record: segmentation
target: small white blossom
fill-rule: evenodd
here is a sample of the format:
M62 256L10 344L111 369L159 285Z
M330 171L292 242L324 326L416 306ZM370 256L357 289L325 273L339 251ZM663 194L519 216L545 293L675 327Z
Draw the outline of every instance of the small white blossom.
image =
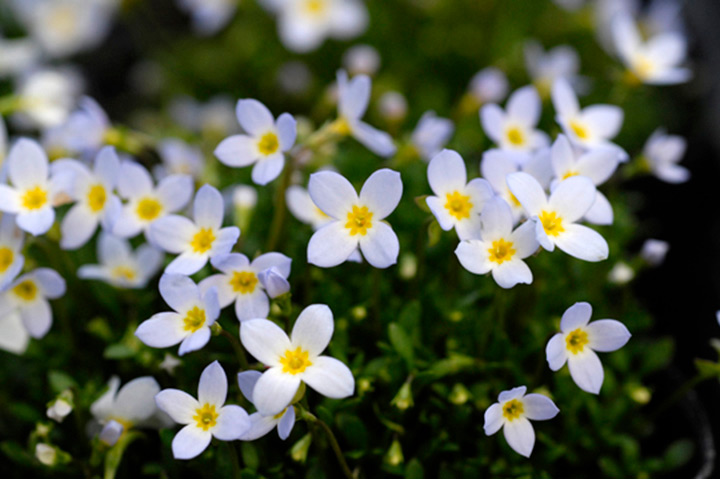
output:
M364 74L370 76L374 75L380 69L381 58L377 50L373 47L369 45L355 45L344 52L342 59L342 63L345 69L352 75Z
M193 30L201 35L211 35L218 32L223 28L232 20L238 5L238 0L177 0L178 6L191 15Z
M148 282L159 270L162 265L164 254L156 248L148 244L143 244L133 251L128 241L107 233L102 233L98 239L97 248L97 253L100 264L94 265L82 265L78 271L78 277L84 279L95 279L104 281L118 288L144 288Z
M558 414L559 410L551 399L541 394L525 394L527 389L524 385L500 393L497 403L492 404L484 413L484 433L489 436L494 434L502 428L506 441L511 448L523 456L530 457L535 443L535 433L530 420L548 420L553 418Z
M595 351L604 352L614 351L625 345L631 336L626 327L618 321L611 319L603 319L589 323L592 313L592 308L590 304L585 302L579 302L567 309L563 315L560 326L561 332L554 335L547 344L546 355L549 366L554 371L558 371L567 361L571 376L575 382L582 390L595 394L599 394L604 378L604 373L602 365Z
M478 104L493 103L499 103L507 96L509 89L509 83L504 72L497 68L493 67L487 67L474 75L471 80L469 86L470 93Z
M95 155L105 143L106 136L111 126L110 120L105 112L96 101L88 97L82 97L78 103L78 108L70 113L68 117L62 124L44 131L43 136L43 145L49 150L81 154L85 156Z
M73 405L66 399L62 397L58 397L53 401L47 409L46 412L47 417L59 423L63 421L65 417L71 413L73 409Z
M202 453L210 443L213 437L222 441L230 441L238 439L250 429L250 422L247 412L238 405L225 405L227 394L227 377L221 365L215 361L204 369L199 382L197 399L182 391L175 389L166 389L159 392L155 398L158 407L166 413L177 423L185 425L174 438L172 444L173 456L177 459L191 459Z
M36 444L35 452L35 456L39 462L47 466L55 466L57 462L58 458L58 454L56 448L49 444L40 442Z
M163 163L162 167L157 167L154 171L156 178L163 178L169 175L177 174L182 175L188 175L198 180L202 174L205 162L201 149L198 147L190 145L179 139L173 138L169 138L160 142L158 146L158 152Z
M627 264L623 262L617 262L613 267L608 274L608 281L613 284L622 285L629 283L635 276L634 270Z
M52 312L48 299L56 299L64 295L66 290L66 284L63 278L54 270L47 268L39 268L22 275L9 285L6 291L0 294L0 318L14 310L18 312L26 329L31 337L39 339L46 335L52 325Z
M37 44L31 39L26 38L16 39L8 39L0 37L0 49L3 53L0 56L0 78L19 74L27 70L36 64L40 57L40 50Z
M649 239L644 242L641 250L640 255L646 262L652 266L658 266L663 263L670 247L668 242L656 239Z
M408 109L407 101L405 97L402 93L395 91L389 91L382 94L378 102L378 110L382 118L389 122L397 122L401 121L406 117Z
M553 48L545 52L541 44L535 41L530 41L525 44L524 52L526 67L531 78L539 93L542 98L549 98L552 86L557 78L565 78L572 84L579 82L578 73L580 65L580 60L576 50L570 46L566 45L561 45Z
M19 122L26 126L44 128L50 128L61 125L68 117L75 105L81 90L82 81L78 73L72 70L52 69L45 68L27 73L20 78L16 90L21 103L16 117Z
M417 149L424 160L429 160L443 149L451 137L455 129L452 121L448 119L439 117L432 111L428 111L423 114L411 136L411 142Z
M643 156L653 174L663 181L670 183L681 183L687 181L690 177L690 172L685 168L677 164L685 154L687 143L685 139L676 135L667 135L663 129L657 129L648 139L643 150Z
M263 415L257 411L249 416L251 425L249 430L239 438L240 440L251 441L264 436L277 426L279 437L283 440L287 439L293 428L295 421L295 411L293 406L288 406L285 410L280 413L273 415ZM248 401L253 402L253 394L257 381L261 378L262 373L258 371L245 371L238 374L238 383L242 393Z

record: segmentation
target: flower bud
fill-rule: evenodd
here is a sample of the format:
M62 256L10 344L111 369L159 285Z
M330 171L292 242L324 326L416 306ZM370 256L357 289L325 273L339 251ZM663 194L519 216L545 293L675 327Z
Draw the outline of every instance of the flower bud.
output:
M290 284L280 273L274 266L259 273L258 278L270 298L276 298L290 291Z

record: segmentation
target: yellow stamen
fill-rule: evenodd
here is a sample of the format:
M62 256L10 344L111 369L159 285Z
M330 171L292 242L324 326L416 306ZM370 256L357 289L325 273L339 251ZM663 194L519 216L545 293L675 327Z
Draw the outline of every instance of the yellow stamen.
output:
M511 127L506 130L506 135L508 140L512 145L517 146L523 146L526 141L524 132L520 128L516 127Z
M127 281L132 281L136 279L137 275L134 269L127 266L116 266L112 271L112 276L117 279L123 279Z
M577 354L583 352L585 346L589 341L587 332L580 328L578 328L571 332L566 336L566 346L567 350L573 354Z
M584 140L589 139L590 135L587 127L583 124L577 121L570 121L570 128L579 139Z
M564 180L571 177L579 175L579 172L578 172L574 170L569 170L563 175L561 179Z
M542 211L539 217L539 219L542 224L546 234L549 236L557 236L565 230L562 224L562 217L558 216L556 212L552 211L550 212L546 211Z
M211 247L216 238L212 229L213 228L202 228L195 234L190 244L193 252L202 254L208 251Z
M309 353L298 346L294 351L288 349L285 353L285 356L280 358L280 363L282 366L282 372L293 374L293 375L304 372L306 368L312 365L311 361L309 359Z
M48 201L48 195L46 190L39 186L34 187L25 191L21 198L21 203L23 207L28 210L36 210L42 208Z
M205 311L197 306L195 306L187 312L185 317L183 320L184 326L183 330L193 333L203 327L206 321Z
M341 116L335 120L332 125L332 128L334 132L340 135L346 136L350 134L352 130L350 125L346 118Z
M445 208L448 210L449 214L459 220L465 219L470 217L470 211L473 205L470 201L470 195L463 195L457 191L446 194L446 201Z
M511 421L519 418L524 412L524 406L522 402L516 399L511 399L513 400L508 401L502 406L503 414L506 420Z
M208 431L211 427L212 428L216 425L219 414L216 410L215 405L211 405L208 403L206 403L201 407L195 410L196 414L192 417L196 422L196 426L204 431Z
M489 257L490 261L498 264L499 265L506 261L510 261L516 252L516 251L513 247L513 242L506 242L503 238L492 242L492 246L488 249Z
M140 200L137 205L136 212L139 217L143 220L148 222L153 220L157 218L160 214L162 210L162 206L158 200L154 198L150 197L145 197Z
M306 0L304 4L304 8L307 13L314 16L319 16L327 9L326 0Z
M34 300L38 293L38 288L34 281L30 280L25 280L15 286L12 290L17 297L28 302Z
M522 206L518 199L515 196L508 188L508 192L507 190L508 195L511 205L517 208L521 208Z
M7 247L0 247L0 273L4 273L10 266L13 262L14 258L14 251Z
M250 271L235 271L229 283L233 290L238 293L245 294L251 293L254 291L258 281L256 274Z
M257 144L258 150L261 154L266 156L274 153L278 150L279 146L279 141L276 134L272 132L268 132L263 135L260 139Z
M354 205L351 212L348 212L347 217L347 222L344 226L350 230L350 235L353 236L357 234L364 236L367 234L367 230L372 227L372 221L373 213L369 211L366 206L359 207Z
M91 210L96 213L100 211L104 208L107 198L106 191L104 186L100 184L97 184L92 186L89 190L87 195L87 199L88 205Z

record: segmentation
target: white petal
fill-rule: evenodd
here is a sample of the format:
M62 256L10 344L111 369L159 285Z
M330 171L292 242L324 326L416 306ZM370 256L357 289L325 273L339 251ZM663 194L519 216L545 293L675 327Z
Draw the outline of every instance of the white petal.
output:
M577 162L577 169L579 174L592 180L595 185L599 185L607 181L617 168L619 162L619 158L616 151L604 148L601 148L591 151L581 156Z
M197 285L188 277L184 275L174 274L166 274L161 277L159 284L159 290L161 295L167 304L176 311L182 313L196 304L200 303L201 299Z
M203 348L209 341L211 334L209 327L203 327L186 337L181 343L177 355L182 356L186 354Z
M513 231L509 240L513 243L513 247L516 251L515 255L519 258L523 259L535 253L540 246L537 240L536 233L536 227L534 221L526 221Z
M286 191L286 203L288 208L295 217L302 222L308 224L313 224L315 217L314 212L317 208L310 197L308 191L301 187L302 186L292 185Z
M224 206L222 196L217 189L208 184L204 184L198 191L195 198L193 208L193 217L198 228L205 228L219 229L222 225Z
M115 400L115 409L114 413L121 418L136 424L146 420L156 412L156 406L155 397L160 391L160 386L154 378L146 376L134 379L124 385L119 391Z
M110 146L105 146L100 150L95 159L94 172L103 182L111 191L117 183L120 175L121 164L114 147Z
M291 348L291 343L285 332L273 322L266 319L250 319L241 323L240 328L240 338L243 345L250 354L260 362L268 366L275 366L279 364L279 359L285 355L285 352Z
M238 227L232 226L223 228L216 232L217 237L215 241L214 241L210 250L207 254L210 257L225 255L230 252L240 236L240 231Z
M582 117L594 135L607 139L612 139L618 134L622 125L624 116L623 111L620 107L609 105L591 105L582 110Z
M239 122L244 131L253 136L260 136L268 130L274 128L274 119L271 112L260 102L254 99L243 99L238 101L236 108L236 114Z
M632 336L625 325L618 321L610 319L604 319L591 322L587 326L586 330L590 341L588 345L592 350L603 352L610 352L619 349L625 345Z
M49 304L45 299L39 298L29 304L25 304L20 310L20 314L24 325L31 337L39 339L45 336L51 327L52 321L52 312Z
M260 289L256 289L252 294L241 294L236 296L235 306L234 307L237 319L240 321L244 321L259 318L267 318L269 314L270 304L267 295Z
M429 164L427 173L428 181L433 192L437 195L441 197L448 193L464 190L467 181L466 166L461 156L456 151L445 149L433 157Z
M311 174L308 186L309 193L315 205L325 213L337 219L344 220L347 214L358 201L358 196L353 187L347 179L341 175L337 173L329 171L322 171Z
M666 182L675 184L687 181L691 177L690 172L686 168L676 165L665 165L661 167L656 167L655 174L659 179Z
M544 190L537 180L529 174L522 172L516 172L508 175L506 179L508 187L512 193L523 206L530 216L537 215L546 206L547 202Z
M435 217L442 229L448 231L458 224L458 222L456 218L449 214L449 212L445 207L446 200L433 196L428 196L426 199L426 203Z
M594 262L601 261L607 259L609 252L608 244L600 234L590 228L576 224L565 225L565 231L553 239L555 243L563 252L582 260Z
M480 119L483 129L488 137L496 143L500 142L503 135L503 127L505 120L505 113L497 104L487 104L482 107L480 111Z
M290 50L300 53L308 52L318 47L324 39L325 35L325 29L317 27L314 22L308 22L295 15L289 14L279 16L278 27L278 32L283 44Z
M585 215L584 220L592 224L599 225L610 225L613 223L614 217L612 206L609 202L606 196L597 190L594 203Z
M226 275L216 274L217 275L212 275L202 280L198 285L199 290L202 296L211 288L215 288L217 293L218 303L221 308L224 308L230 305L235 300L237 296L230 286Z
M233 135L223 140L217 147L214 152L215 155L221 163L231 167L244 167L249 165L256 161L259 157L257 146L257 141L252 137L245 135Z
M315 232L308 243L307 254L308 262L321 267L331 267L336 266L347 260L351 253L357 248L359 235L354 236L350 236L349 229L344 227L344 220L331 222L322 227ZM373 225L372 230L381 222Z
M356 75L349 82L344 71L338 71L338 77L339 91L338 108L341 115L349 119L360 119L364 114L370 98L371 82L370 78L366 75Z
M492 271L492 275L497 284L503 288L511 288L519 283L524 284L531 284L533 279L532 273L526 263L520 259L513 259L495 267Z
M55 217L55 213L53 209L48 206L32 212L20 212L17 216L17 225L23 230L36 236L41 235L47 232L53 224Z
M20 198L18 192L14 189L4 184L0 184L0 210L9 213L18 213L20 209Z
M240 270L247 269L247 267L250 263L249 259L245 255L238 253L231 253L224 255L217 255L212 259L211 263L214 267L227 275L231 275L236 270Z
M187 218L177 215L169 215L153 222L150 226L149 235L155 245L168 252L177 254L183 252L187 247L197 229L193 222ZM118 224L116 222L116 234Z
M159 392L155 397L156 405L176 422L180 424L189 424L194 421L193 417L196 413L196 409L200 408L200 403L194 397L183 391L175 389L166 389Z
M61 226L62 237L60 244L61 248L71 250L76 249L84 245L90 239L97 228L98 224L98 217L94 214L83 204L76 203L67 213L63 219Z
M291 432L295 423L295 412L294 407L290 406L283 415L278 423L278 433L279 437L283 440L287 439Z
M118 180L118 190L121 196L126 199L135 198L151 193L153 189L153 183L152 178L147 170L142 166L137 163L130 161L124 161L121 166L120 176Z
M567 222L573 223L581 218L590 208L595 200L596 190L591 181L587 178L578 176L574 176L560 182L551 195L548 201L549 208L557 213L563 219L563 223Z
M211 442L212 436L211 431L204 431L193 424L188 424L177 433L172 442L172 448L174 459L191 459L201 454Z
M15 310L0 316L0 350L4 350L19 355L24 353L28 345L30 336L26 329L23 325L21 317Z
M257 380L261 377L262 373L258 371L249 370L238 373L237 378L240 390L245 397L248 401L252 401L252 394Z
M494 403L485 411L484 416L484 431L487 436L493 435L503 426L504 422L501 405L498 403Z
M296 121L290 113L283 113L278 118L276 124L276 128L278 132L278 138L281 151L286 152L295 144L297 130Z
M551 152L551 160L554 173L556 177L562 177L575 167L575 155L569 141L565 135L560 134L552 145Z
M358 121L352 125L352 136L356 139L371 151L382 157L389 157L395 154L397 150L392 138L388 133L377 129L362 121Z
M296 375L282 372L281 368L273 367L263 373L262 377L256 383L253 393L253 403L261 414L266 415L274 415L279 413L285 409L293 398L300 384L300 378Z
M217 438L224 441L229 441L238 439L250 430L251 425L248 414L242 407L235 405L229 405L220 409L219 415L216 426L212 429L212 435Z
M11 148L7 158L8 176L11 183L16 187L22 189L31 188L38 184L44 185L47 181L48 175L48 161L47 156L44 151L36 141L25 138L20 138Z
M190 275L194 274L204 267L207 262L208 258L207 254L197 254L190 252L184 252L168 264L164 272L168 274Z
M583 352L578 354L570 354L568 358L568 364L571 376L576 384L583 390L590 393L598 394L601 388L604 378L604 371L601 363L596 353L586 347Z
M368 229L366 235L360 237L359 242L360 249L365 259L374 267L384 269L396 263L399 252L399 241L397 236L389 224L381 221L373 224L372 228Z
M559 117L569 119L576 115L580 109L577 98L569 83L563 78L558 78L553 84L551 93L553 105Z
M471 239L473 240L465 240L459 243L455 251L455 253L460 263L464 268L473 273L478 275L488 273L492 268L492 264L489 260L487 250L489 245L479 240Z
M299 346L304 350L308 351L311 358L320 355L325 349L329 343L333 333L334 328L333 313L327 305L319 304L315 304L307 307L300 313L294 325L291 335L291 343L295 346Z
M338 399L348 397L352 395L354 391L354 379L351 371L346 365L337 359L325 356L321 356L314 359L312 363L302 374L302 381L319 393L327 397Z
M198 388L198 403L203 404L208 403L212 405L220 406L224 405L226 399L228 386L227 377L222 367L218 361L214 361L204 369L201 375Z
M359 203L367 207L373 214L373 221L377 220L381 220L388 216L397 206L402 196L403 186L399 172L384 168L376 171L367 178L360 192L359 199Z
M499 394L498 399L501 404L512 399L520 398L526 394L527 388L526 386L519 386L507 391L504 391Z
M546 359L551 370L556 371L563 367L567 359L567 349L565 337L562 333L557 333L551 338L546 347Z
M586 302L577 302L567 309L563 314L560 325L561 331L566 334L578 328L585 327L588 323L592 315L592 306Z
M30 273L36 280L44 297L51 299L55 299L64 295L66 291L66 282L59 273L52 269L48 268L39 268Z
M534 86L527 86L514 91L508 100L506 107L507 116L513 120L530 127L534 127L539 121L541 110L541 101L537 91Z
M185 207L193 196L193 180L191 176L187 175L171 175L162 179L158 184L156 191L158 197L163 205L166 212L175 212Z
M522 398L524 409L524 413L527 418L533 420L548 420L553 418L558 414L559 410L552 400L547 396L540 394L528 394Z
M267 434L278 424L279 420L272 416L273 415L265 416L257 412L249 415L250 427L239 439L245 441L252 441L264 436Z
M486 203L483 209L480 217L482 226L481 227L482 237L484 241L491 242L500 238L505 238L509 237L512 231L513 223L513 219L512 212L508 204L501 197L496 197Z
M261 185L265 185L277 178L280 174L285 164L285 159L283 153L279 152L265 158L259 159L253 168L251 177L254 183Z
M141 287L152 277L158 272L164 259L164 253L149 244L144 244L137 248L136 254L138 267L143 277L140 283Z
M292 259L281 253L269 252L271 253L266 253L259 256L252 261L252 266L258 271L262 271L266 269L273 268L284 277L287 278L290 273Z
M156 348L163 348L175 345L181 342L189 333L183 329L182 319L177 313L157 313L150 318L139 325L135 332L135 336L148 346Z
M509 446L518 453L525 457L530 457L535 441L535 435L534 430L529 420L524 417L520 417L514 420L506 422L503 429L505 438Z

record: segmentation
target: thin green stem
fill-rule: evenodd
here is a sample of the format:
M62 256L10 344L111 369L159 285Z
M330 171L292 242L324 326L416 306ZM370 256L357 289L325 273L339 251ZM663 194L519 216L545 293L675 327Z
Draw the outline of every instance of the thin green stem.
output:
M241 479L241 469L238 456L235 445L233 441L227 441L226 443L229 451L230 460L232 465L233 475L234 479Z
M356 479L349 467L347 463L337 440L334 434L329 426L323 421L316 417L316 423L322 428L326 435L333 451L342 469L344 474L347 479Z
M234 335L227 331L223 329L220 334L227 338L231 345L240 364L241 370L247 370L249 367L249 363L246 355L243 349L238 340Z
M274 210L271 227L266 246L266 252L274 251L280 239L284 223L286 212L286 208L285 193L290 184L292 174L295 162L293 156L290 154L288 164L284 170L274 200Z

